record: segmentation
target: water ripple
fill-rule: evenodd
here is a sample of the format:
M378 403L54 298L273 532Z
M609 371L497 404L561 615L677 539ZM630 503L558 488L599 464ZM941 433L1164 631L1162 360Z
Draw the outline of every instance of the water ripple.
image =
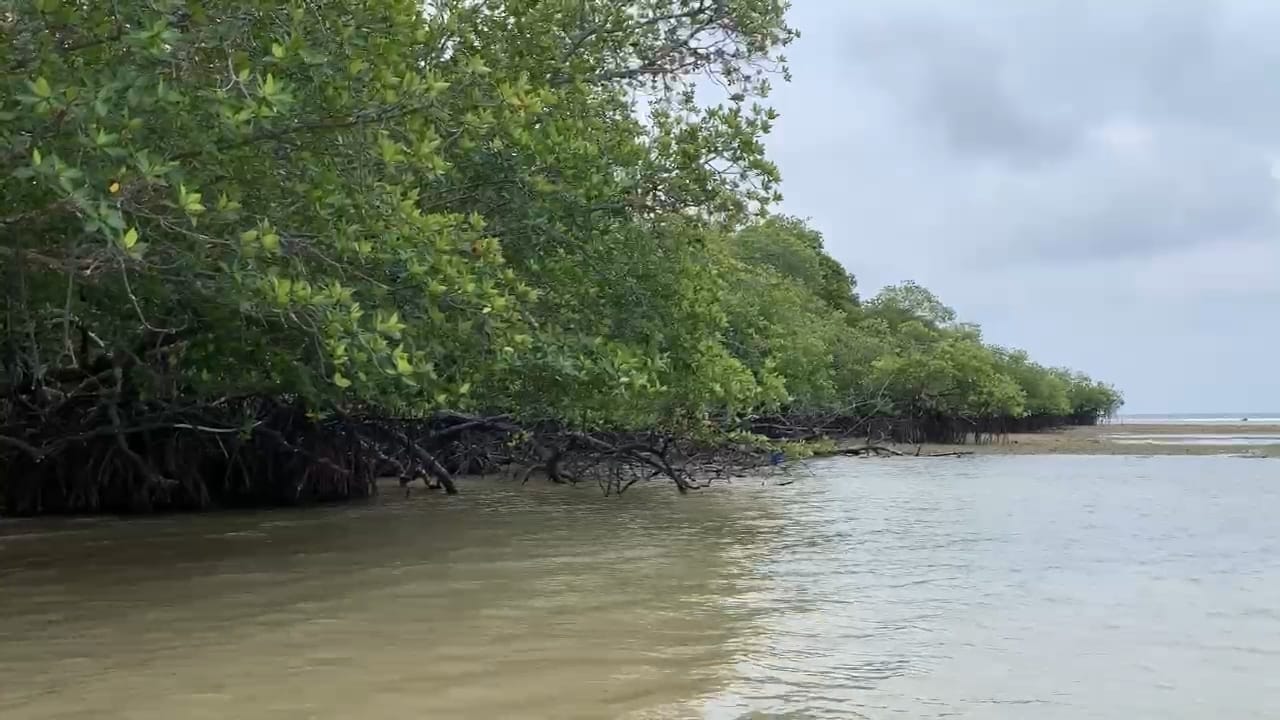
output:
M1280 487L1274 465L1227 458L991 457L964 463L830 460L813 463L814 476L780 489L747 482L682 498L666 488L639 488L620 499L567 488L476 482L456 499L425 493L344 507L123 521L7 521L0 525L0 711L5 720L69 719L438 717L603 718L1133 718L1270 717L1280 702L1280 636Z

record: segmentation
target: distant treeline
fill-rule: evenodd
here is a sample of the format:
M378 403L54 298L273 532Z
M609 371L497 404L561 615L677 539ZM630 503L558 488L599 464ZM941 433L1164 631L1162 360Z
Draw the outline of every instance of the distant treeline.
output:
M378 467L351 455L405 449L426 472L448 471L429 451L446 447L343 418L503 418L503 437L526 442L512 427L557 428L561 444L527 443L559 480L559 452L584 448L666 477L666 445L623 441L636 431L706 442L756 416L832 417L914 441L1095 421L1119 407L1118 393L1077 373L1035 365L1023 352L992 347L926 290L908 282L861 301L852 276L823 250L822 237L800 220L773 215L779 179L761 144L777 116L761 102L795 32L785 24L783 0L438 1L356 0L329 3L167 0L71 3L17 0L0 12L0 257L5 307L0 317L0 448L7 505L24 511L207 506L225 497L277 502L362 494ZM721 104L697 103L692 81L710 76L726 90ZM432 426L456 438L474 429L461 420ZM603 446L580 433L621 433Z
M1036 364L1025 352L984 344L978 326L957 321L954 311L927 290L911 282L887 288L866 303L858 300L852 281L822 249L821 236L797 220L772 217L741 230L728 239L729 253L738 263L726 296L728 348L758 377L776 377L781 392L776 401L790 415L844 419L846 429L865 428L869 433L907 442L958 442L970 435L991 436L1063 426L1092 424L1118 410L1122 399L1117 391L1078 372Z

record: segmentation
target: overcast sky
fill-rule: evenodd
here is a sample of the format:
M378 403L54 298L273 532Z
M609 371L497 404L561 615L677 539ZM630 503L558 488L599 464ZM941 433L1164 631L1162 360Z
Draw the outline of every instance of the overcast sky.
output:
M913 278L935 291L965 319L982 324L988 341L1025 348L1044 363L1072 366L1120 386L1127 398L1126 412L1280 412L1280 58L1280 1L1024 0L795 0L790 20L804 35L786 52L795 78L770 98L782 116L768 144L784 175L784 212L810 218L825 236L828 249L858 277L864 296L889 283Z

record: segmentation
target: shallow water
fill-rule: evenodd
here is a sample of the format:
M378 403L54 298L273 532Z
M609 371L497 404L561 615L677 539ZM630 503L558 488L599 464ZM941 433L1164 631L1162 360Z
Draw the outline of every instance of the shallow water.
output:
M1275 717L1280 697L1280 463L1225 457L993 457L816 462L784 488L748 482L683 499L657 487L613 500L585 490L472 484L462 496L386 496L374 505L133 520L0 522L0 717L10 720L57 718L661 718L818 717L1136 718Z

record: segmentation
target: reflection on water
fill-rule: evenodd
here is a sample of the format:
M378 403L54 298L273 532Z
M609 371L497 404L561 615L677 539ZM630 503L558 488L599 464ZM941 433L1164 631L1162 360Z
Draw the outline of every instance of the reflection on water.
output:
M1122 444L1186 445L1235 446L1241 445L1254 446L1280 444L1280 435L1273 434L1251 433L1219 434L1215 433L1165 434L1120 433L1106 436L1108 440Z
M191 516L127 522L65 523L42 537L39 523L0 545L0 718L198 718L605 717L710 693L725 665L736 613L721 600L737 595L736 580L752 569L755 502L736 507L731 495L685 504L668 492L645 492L617 503L586 489L574 493L471 486L465 496L389 500L381 507Z
M615 500L586 491L474 484L460 497L387 498L368 506L118 521L12 521L0 526L0 717L11 720L42 718L646 718L834 717L1133 718L1265 717L1280 703L1280 531L1274 521L1280 465L1234 458L981 457L965 459L833 460L813 464L814 475L782 488L746 483L686 498L656 487Z

